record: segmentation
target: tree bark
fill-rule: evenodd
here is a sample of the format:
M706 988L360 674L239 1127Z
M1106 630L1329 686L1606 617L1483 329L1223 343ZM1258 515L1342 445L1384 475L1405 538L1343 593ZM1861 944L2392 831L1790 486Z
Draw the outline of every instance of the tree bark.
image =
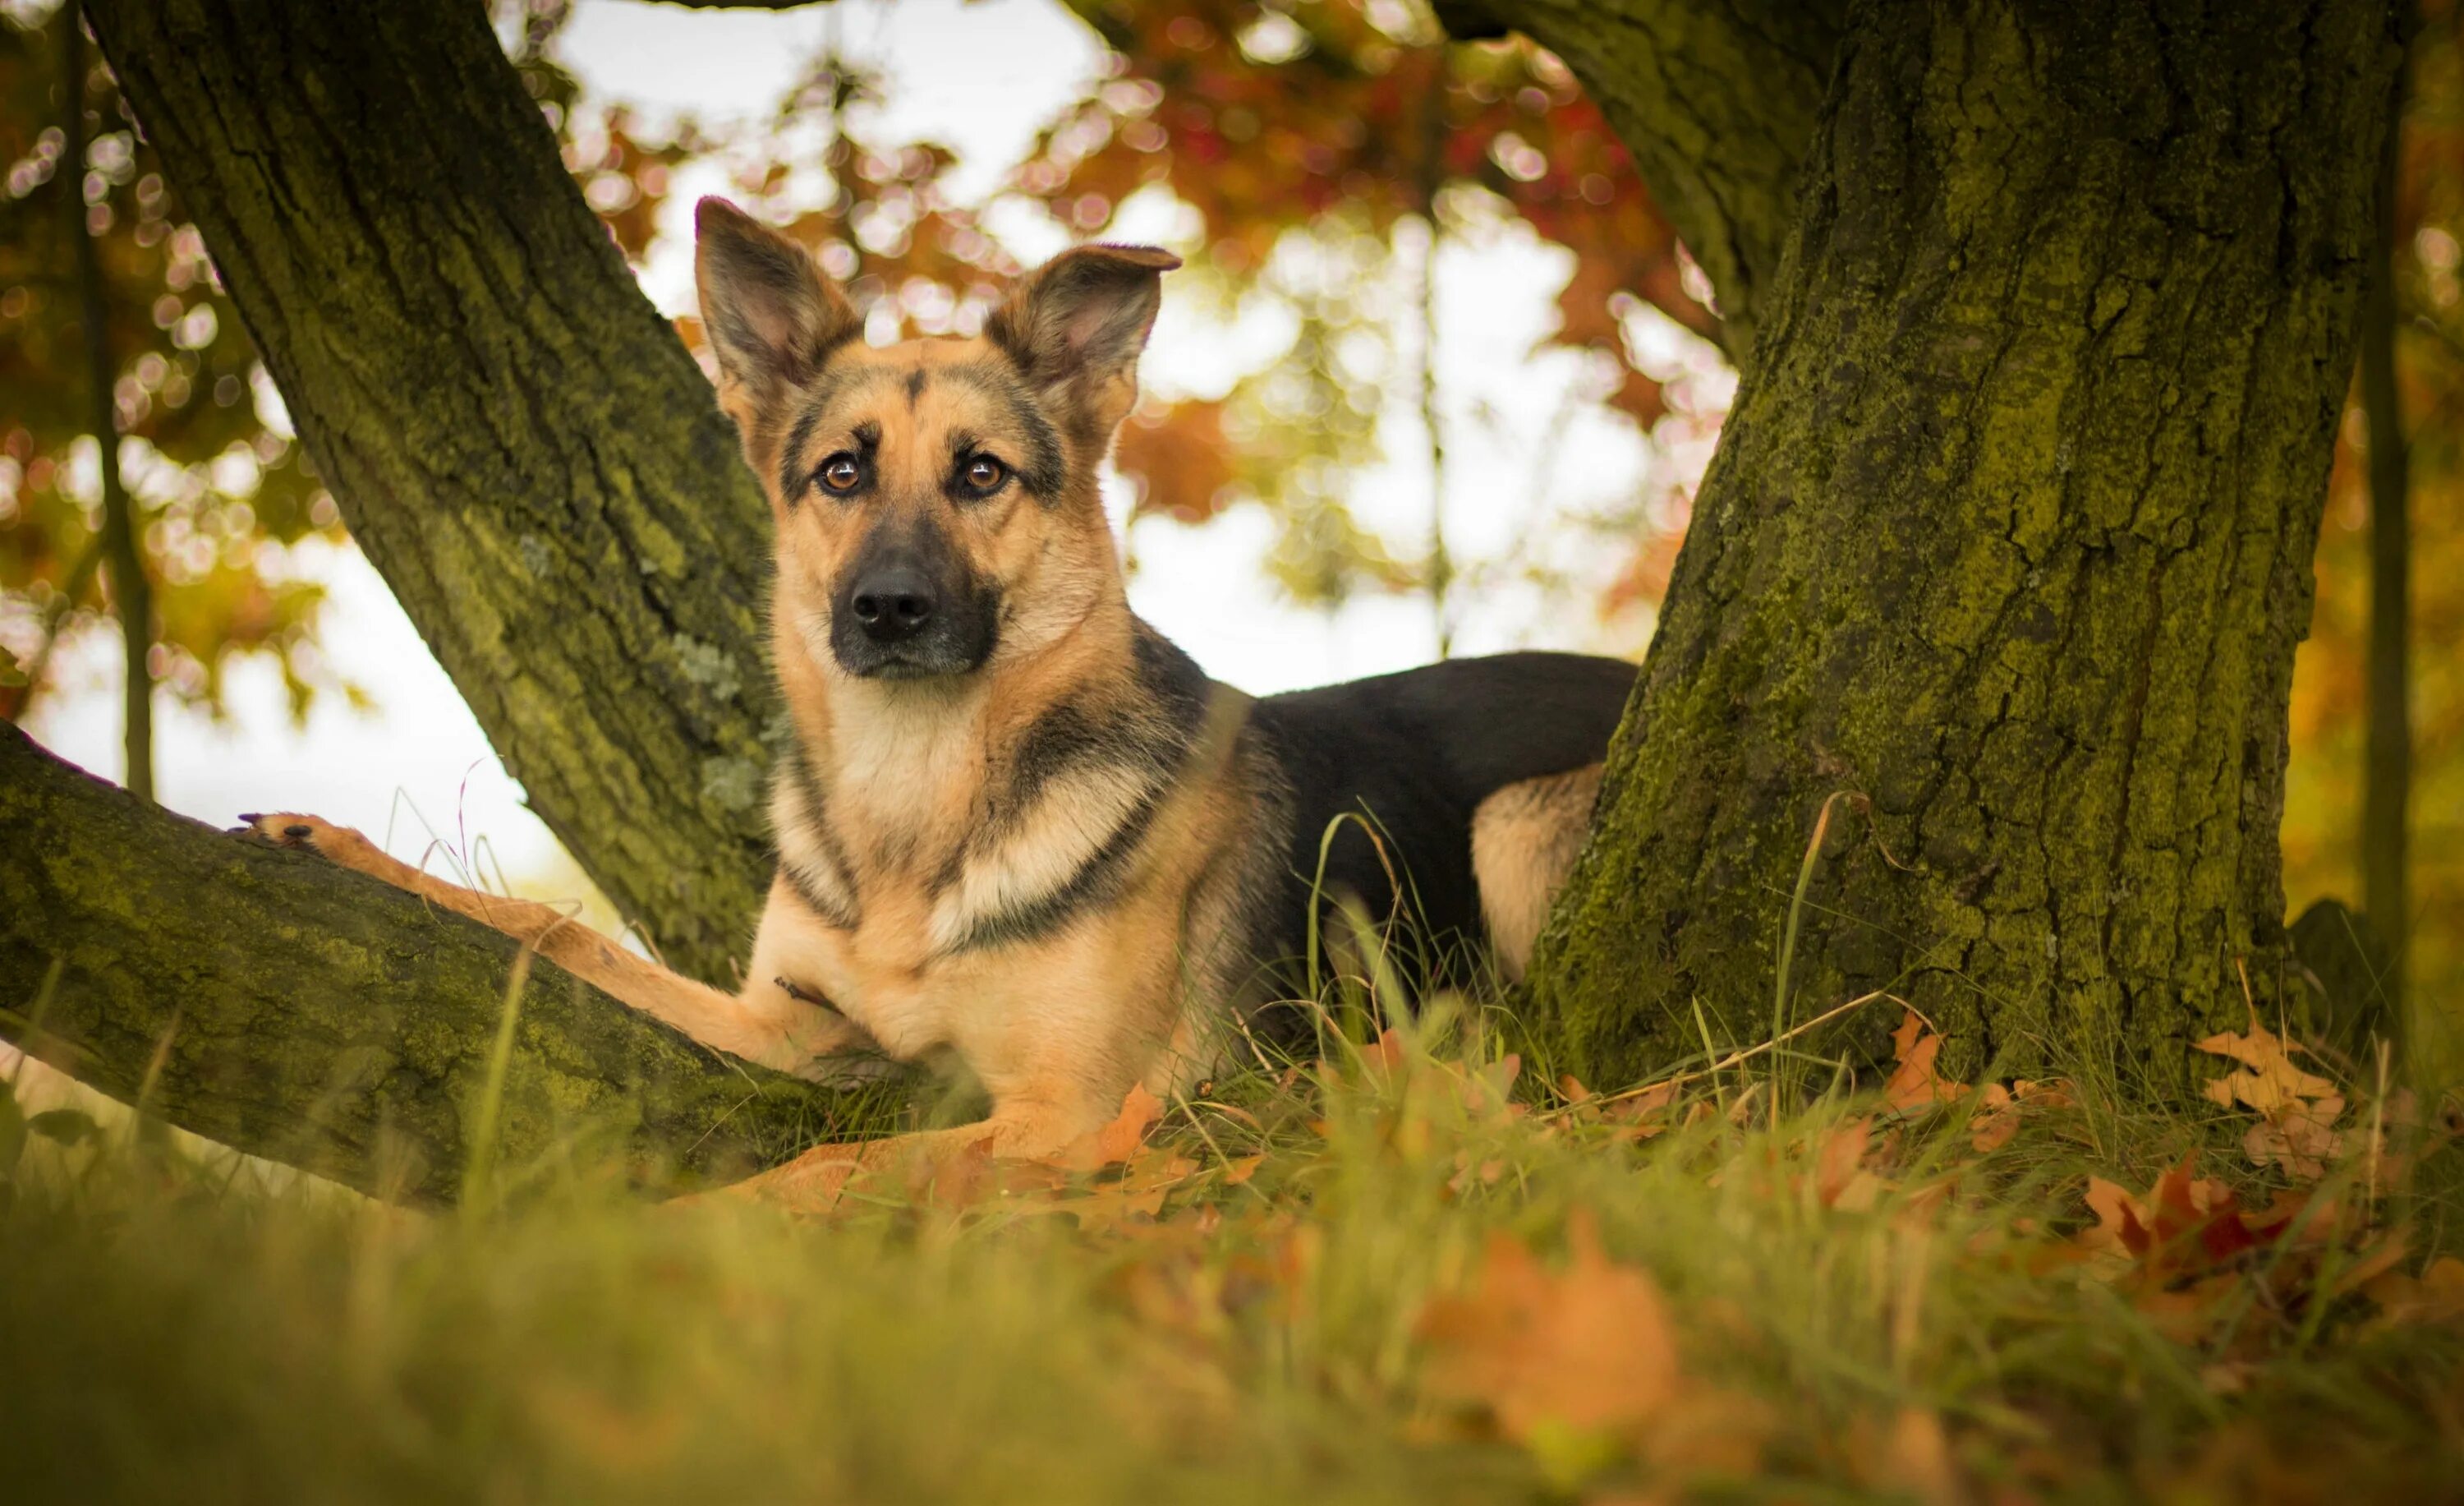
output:
M1755 361L1755 341L1795 211L1797 170L1815 129L1848 10L1847 0L1446 0L1436 11L1451 34L1467 39L1506 26L1525 32L1566 62L1635 156L1643 183L1710 282L1727 332L1723 344L1741 373Z
M768 873L761 794L773 701L760 618L769 561L765 508L702 373L646 299L561 165L555 140L473 2L361 5L349 0L89 0L87 13L357 541L417 625L536 809L601 887L682 971L729 986Z
M233 1147L317 1172L371 1194L433 1205L452 1201L462 1185L518 950L511 939L373 879L174 817L49 756L13 726L0 729L0 1035L99 1090ZM491 1151L498 1166L528 1166L579 1141L590 1157L619 1160L646 1191L667 1191L771 1165L809 1144L881 1125L913 1086L900 1080L849 1091L818 1087L712 1052L537 958L521 989Z
M1763 340L1702 492L1636 699L1614 746L1596 830L1533 962L1532 1024L1587 1079L1621 1081L1705 1046L1696 1011L1731 1041L1771 1030L1779 942L1815 814L1834 792L1854 791L1804 905L1788 1016L1879 987L1908 996L1945 1030L1947 1070L2033 1070L2079 1052L2123 1060L2160 1088L2188 1082L2190 1039L2247 1022L2241 969L2273 1022L2283 915L2277 849L2293 648L2306 629L2331 439L2348 382L2398 29L2388 0L2225 6L1878 1L1855 9L1805 162L1800 214L1761 314ZM1879 1046L1880 1010L1846 1047Z
M2390 127L2382 162L2370 279L2362 313L2359 385L2368 441L2370 603L2366 654L2367 677L2364 806L2360 837L2363 912L2369 928L2396 962L2383 988L2400 1007L2409 913L2408 876L2410 780L2409 465L2396 366L2397 297L2394 284L2400 131ZM2400 72L2389 118L2402 120L2403 86Z
M115 386L119 368L110 354L105 283L82 189L87 153L85 89L88 60L85 31L73 6L55 20L61 32L66 177L61 199L76 257L92 431L97 443L102 507L101 548L108 561L108 577L122 641L123 766L125 786L143 799L154 799L151 701L152 592L133 511L121 468Z

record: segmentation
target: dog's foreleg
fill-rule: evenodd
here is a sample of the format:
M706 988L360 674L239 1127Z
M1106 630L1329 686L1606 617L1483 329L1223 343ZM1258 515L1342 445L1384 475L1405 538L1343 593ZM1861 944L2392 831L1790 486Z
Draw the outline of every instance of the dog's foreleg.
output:
M878 1051L869 1035L837 1012L797 999L770 978L757 979L740 994L731 994L677 974L635 954L548 904L492 896L435 877L388 855L361 832L299 813L248 816L248 831L275 845L312 851L341 866L382 880L514 937L599 988L703 1043L754 1062L807 1076L830 1076L829 1057Z

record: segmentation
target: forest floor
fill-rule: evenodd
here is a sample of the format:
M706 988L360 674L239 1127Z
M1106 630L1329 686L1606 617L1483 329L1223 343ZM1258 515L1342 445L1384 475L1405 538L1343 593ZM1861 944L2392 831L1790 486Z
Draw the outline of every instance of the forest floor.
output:
M1137 1094L1068 1168L979 1163L855 1187L825 1219L728 1204L645 1207L614 1179L561 1163L495 1172L458 1213L409 1214L128 1123L0 1106L0 1493L14 1500L715 1500L1344 1501L1789 1499L2264 1501L2464 1499L2464 1235L2453 1124L2398 1095L2333 1081L2262 1028L2214 1041L2218 1101L2194 1114L2151 1111L2108 1075L1970 1088L1936 1076L1930 1031L1909 1013L1881 1092L1821 1092L1825 1068L1773 1050L1615 1097L1529 1081L1462 1012L1439 1008L1414 1027L1163 1105Z

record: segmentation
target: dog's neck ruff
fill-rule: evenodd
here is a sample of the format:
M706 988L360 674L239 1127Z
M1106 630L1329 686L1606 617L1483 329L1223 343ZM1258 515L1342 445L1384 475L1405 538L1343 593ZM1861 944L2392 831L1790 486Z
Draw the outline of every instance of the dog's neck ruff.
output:
M797 703L799 742L779 764L772 812L782 875L812 913L836 929L857 931L884 896L925 907L923 936L931 957L947 957L1043 936L1116 891L1133 868L1204 720L1207 684L1193 663L1123 609L1092 613L1045 652L957 681L882 683L834 675L810 661L802 667L804 689L821 693ZM803 647L783 642L782 657Z

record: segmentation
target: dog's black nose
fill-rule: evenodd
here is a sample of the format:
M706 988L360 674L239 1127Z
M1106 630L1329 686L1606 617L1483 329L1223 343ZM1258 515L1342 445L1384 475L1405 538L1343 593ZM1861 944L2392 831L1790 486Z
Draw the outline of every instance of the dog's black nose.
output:
M850 608L869 637L879 643L892 643L913 636L931 621L937 605L933 585L923 573L912 566L896 565L872 573L856 585Z

